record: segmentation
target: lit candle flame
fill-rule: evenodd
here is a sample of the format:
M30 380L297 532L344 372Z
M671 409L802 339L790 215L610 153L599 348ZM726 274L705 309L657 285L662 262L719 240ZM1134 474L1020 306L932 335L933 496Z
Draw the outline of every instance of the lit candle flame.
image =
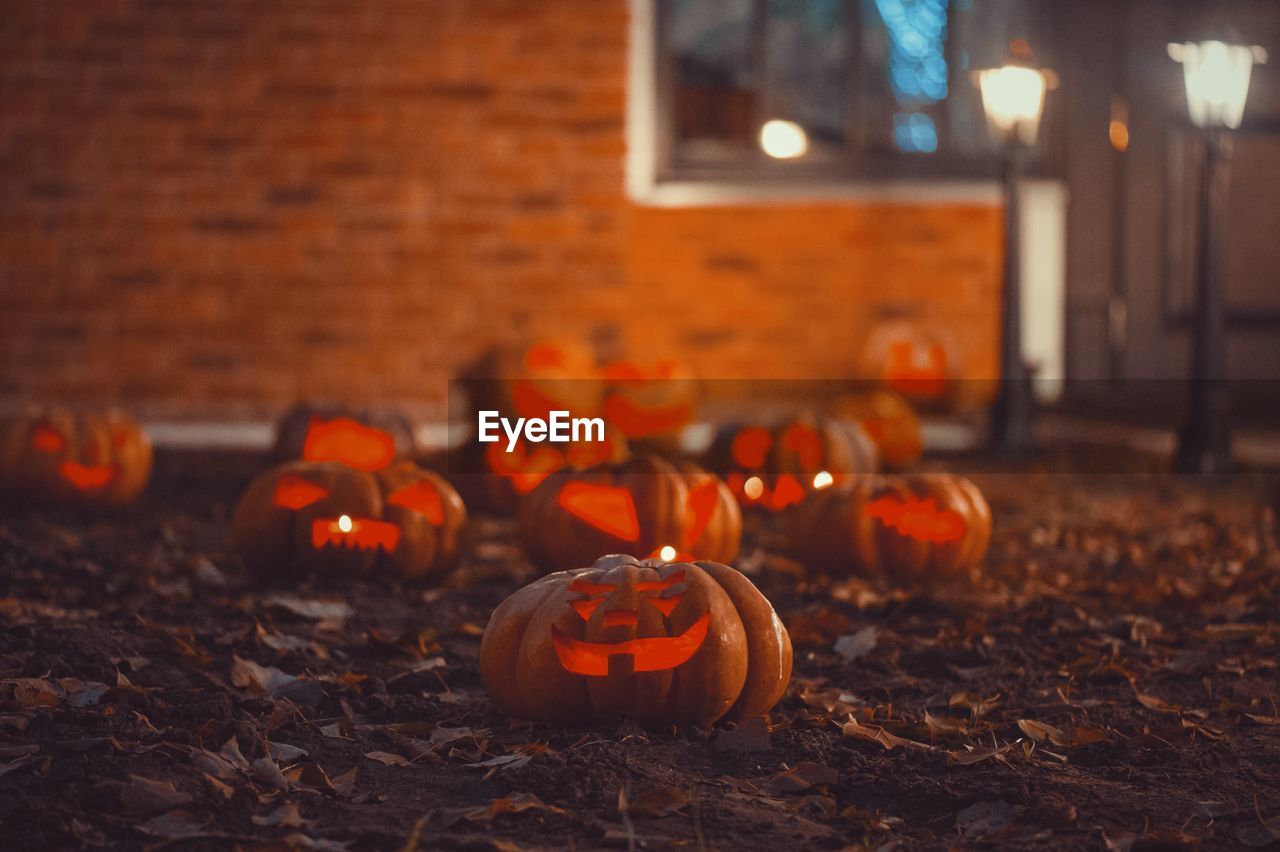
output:
M751 500L757 500L763 495L764 489L764 484L762 479L757 476L752 476L746 480L743 486L743 491L746 497Z
M674 560L677 554L676 549L672 546L668 545L662 547L659 553L660 558L665 562L670 562Z
M348 515L342 514L337 521L337 525L339 530L344 533L350 533L354 526L352 519Z
M817 473L813 479L813 488L819 490L829 487L834 483L834 476L829 472L824 470Z

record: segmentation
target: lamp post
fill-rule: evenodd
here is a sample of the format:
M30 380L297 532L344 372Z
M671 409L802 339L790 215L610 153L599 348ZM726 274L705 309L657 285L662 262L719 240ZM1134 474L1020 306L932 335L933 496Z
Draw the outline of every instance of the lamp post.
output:
M1195 269L1196 278L1193 323L1193 349L1188 414L1179 436L1174 468L1184 473L1214 473L1229 470L1231 438L1229 393L1225 381L1225 297L1222 277L1224 244L1224 218L1232 142L1230 132L1241 124L1253 64L1266 61L1266 54L1261 48L1228 44L1218 40L1168 45L1169 56L1183 65L1189 117L1202 134L1204 156L1201 174L1200 209Z
M1032 422L1035 408L1030 371L1022 355L1019 183L1037 133L1049 80L1045 72L1022 64L1007 64L1002 67L979 71L977 76L989 130L1001 149L1005 217L1004 288L1001 354L1001 379L991 418L990 441L992 448L1003 455L1015 457L1029 455L1033 447Z

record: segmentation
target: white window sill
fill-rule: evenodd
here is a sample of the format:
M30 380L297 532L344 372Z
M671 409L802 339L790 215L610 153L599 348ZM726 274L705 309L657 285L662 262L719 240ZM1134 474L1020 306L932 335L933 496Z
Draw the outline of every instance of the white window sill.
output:
M889 181L860 181L802 182L775 184L742 182L680 182L647 183L630 187L630 199L638 205L669 208L752 204L757 205L789 205L816 202L882 203L895 204L965 204L1002 205L1001 185L995 180L948 181L944 180L893 180Z

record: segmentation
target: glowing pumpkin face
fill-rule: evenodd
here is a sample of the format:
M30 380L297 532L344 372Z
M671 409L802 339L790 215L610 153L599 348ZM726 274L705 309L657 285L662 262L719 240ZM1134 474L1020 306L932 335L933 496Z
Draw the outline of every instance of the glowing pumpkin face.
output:
M802 562L816 569L839 574L852 572L885 576L899 580L915 580L926 577L962 575L977 566L986 552L991 532L991 512L980 490L966 478L947 475L926 475L909 477L861 478L811 496L792 514L787 534L788 547Z
M782 696L790 677L792 651L788 635L770 605L750 581L734 569L714 562L673 563L614 555L599 558L591 568L552 574L511 595L493 613L481 643L481 674L487 689L502 710L519 719L574 724L629 713L649 725L710 724L718 720L737 720L766 712Z
M673 360L662 360L646 365L629 362L617 362L604 369L605 393L601 411L606 422L616 427L632 442L642 442L665 449L675 449L678 445L680 432L693 420L696 411L698 392L696 381L690 373Z
M901 394L917 404L941 404L952 392L955 378L959 373L953 347L949 345L944 335L934 328L918 321L906 320L893 320L879 324L869 336L862 358L862 372L865 377L879 381L886 388Z
M286 567L343 573L363 573L377 565L407 578L439 577L452 567L458 549L460 531L465 521L465 507L456 492L441 477L400 461L371 474L337 462L294 462L266 472L251 483L236 508L232 523L233 543L248 563L261 573Z
M134 422L118 412L110 411L104 414L74 413L59 409L51 409L7 423L0 434L0 481L13 496L42 501L103 505L119 505L133 500L146 485L151 469L152 453L149 440Z
M597 468L579 473L559 473L548 478L525 501L520 510L520 532L523 545L535 562L549 571L591 560L607 553L626 550L669 560L703 558L721 561L736 558L741 539L741 514L727 486L718 478L691 464L677 466L656 457L644 456L622 465Z
M709 454L715 468L722 472L731 491L744 507L765 509L770 512L781 512L802 502L811 491L825 488L848 475L873 472L877 463L875 448L859 426L832 421L796 420L775 427L747 426L726 431L718 437Z
M288 411L277 426L275 454L278 458L325 462L336 462L364 471L375 471L387 467L398 457L408 454L413 450L412 426L401 416L335 408L315 408L301 403Z

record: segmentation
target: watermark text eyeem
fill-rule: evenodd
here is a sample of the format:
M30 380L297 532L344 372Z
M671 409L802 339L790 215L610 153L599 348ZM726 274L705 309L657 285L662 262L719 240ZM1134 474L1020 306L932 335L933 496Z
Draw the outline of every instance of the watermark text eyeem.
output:
M603 442L605 438L605 424L602 418L570 417L568 410L549 410L547 419L535 417L529 418L519 417L514 420L501 416L497 410L480 410L478 414L478 441L485 443L497 443L506 435L506 452L513 452L520 439L535 443Z

